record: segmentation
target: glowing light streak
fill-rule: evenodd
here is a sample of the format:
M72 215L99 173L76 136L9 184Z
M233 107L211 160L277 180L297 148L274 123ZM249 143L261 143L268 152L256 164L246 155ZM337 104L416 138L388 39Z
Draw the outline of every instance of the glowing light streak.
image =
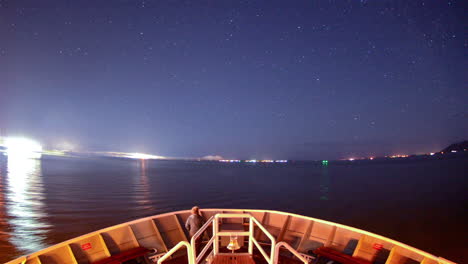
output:
M36 158L41 158L42 147L39 143L33 140L25 138L6 138L5 142L6 152L8 156L13 157Z

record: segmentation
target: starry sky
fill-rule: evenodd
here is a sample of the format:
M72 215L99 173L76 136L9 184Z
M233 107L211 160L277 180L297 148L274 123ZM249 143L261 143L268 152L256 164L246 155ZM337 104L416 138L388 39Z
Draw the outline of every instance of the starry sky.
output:
M0 134L9 136L22 135L34 138L51 148L69 144L80 150L143 152L172 157L199 157L207 155L220 155L226 158L329 159L404 153L408 154L437 151L449 144L466 139L468 129L467 114L467 38L466 1L375 0L239 1L153 1L149 0L101 1L69 1L65 0L19 1L0 0Z

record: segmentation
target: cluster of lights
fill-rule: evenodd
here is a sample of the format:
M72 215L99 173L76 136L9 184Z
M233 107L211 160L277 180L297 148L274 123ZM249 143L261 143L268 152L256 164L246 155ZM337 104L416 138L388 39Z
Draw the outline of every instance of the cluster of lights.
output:
M405 158L409 157L409 155L401 154L395 154L397 155L388 156L391 158Z
M396 155L386 156L384 157L386 158L407 158L411 155L403 154L394 154ZM360 160L366 160L364 159L374 160L375 158L376 157L360 158L356 158L352 157L352 158L345 159L349 161ZM424 155L428 155L433 156L437 154L444 154L444 152L431 152L427 154ZM456 153L459 151L455 150L451 150L450 153ZM464 151L467 151L465 148Z
M372 156L371 157L357 158L354 157L346 159L346 160L350 161L361 160L366 160L366 159L370 160L374 160L376 158ZM409 155L403 154L396 154L398 155L386 156L384 157L386 158L405 158L409 157Z
M33 140L25 138L4 138L4 142L3 145L5 148L6 155L13 157L17 157L36 158L40 157L43 152L42 146L37 142ZM165 159L165 157L141 153L108 152L105 153L105 154L116 157L122 157L136 159ZM289 160L257 160L253 159L251 160L223 159L218 162L237 163L243 162L250 163L287 163ZM387 158L406 158L410 155L402 154L395 154L397 155L385 156ZM347 159L349 161L369 159L374 161L375 157L361 158L356 158L352 157ZM432 152L428 155L433 156L438 153ZM328 161L325 160L321 162L324 164L328 164ZM451 150L451 153L457 153L457 150ZM72 149L71 144L67 149ZM440 154L444 154L444 152L440 152Z
M244 162L249 163L258 163L256 162L265 163L285 163L289 161L285 160L244 160L246 161L238 160L230 160L222 159L224 160L219 160L219 162L234 163Z
M446 154L443 152L435 152L437 153L432 152L428 154L432 156L438 154ZM456 153L459 151L457 150L451 150L450 153ZM467 149L463 149L462 151L467 151Z

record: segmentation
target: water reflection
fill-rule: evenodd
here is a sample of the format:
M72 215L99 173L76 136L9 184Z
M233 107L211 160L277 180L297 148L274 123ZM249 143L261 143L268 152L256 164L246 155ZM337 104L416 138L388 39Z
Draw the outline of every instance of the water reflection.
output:
M15 251L15 247L9 243L10 238L12 230L11 229L8 222L8 218L6 210L6 200L5 196L6 182L6 170L7 172L6 165L6 157L0 153L0 251L2 254L6 254L5 259L6 261L7 253L11 252L8 257L13 258ZM1 263L1 257L0 260Z
M138 180L135 184L135 188L134 189L136 202L137 202L139 206L138 210L152 210L153 208L151 201L151 192L148 178L147 173L147 164L148 160L142 159L138 162L139 175Z
M329 193L330 179L328 171L328 164L323 164L325 165L322 165L320 180L320 200L329 200Z
M47 215L44 209L44 190L42 181L41 164L41 160L37 159L27 158L15 155L10 155L7 160L7 176L5 190L6 212L9 226L11 227L12 231L9 241L19 250L29 253L42 249L47 245L44 242L49 225L44 220Z

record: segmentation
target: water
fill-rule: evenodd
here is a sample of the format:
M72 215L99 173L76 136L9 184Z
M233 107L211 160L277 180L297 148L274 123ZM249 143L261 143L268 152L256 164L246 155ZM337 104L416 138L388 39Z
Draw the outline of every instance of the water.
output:
M461 263L466 262L467 228L468 218L464 212L467 206L465 195L467 186L464 180L468 168L467 157L450 158L438 160L405 160L341 163L332 162L327 166L313 163L277 164L226 164L202 162L148 161L100 158L60 158L44 157L40 160L9 158L1 155L0 163L0 263L45 247L98 229L134 219L165 212L190 208L195 204L205 208L255 208L281 210L338 222L390 237L434 254Z

